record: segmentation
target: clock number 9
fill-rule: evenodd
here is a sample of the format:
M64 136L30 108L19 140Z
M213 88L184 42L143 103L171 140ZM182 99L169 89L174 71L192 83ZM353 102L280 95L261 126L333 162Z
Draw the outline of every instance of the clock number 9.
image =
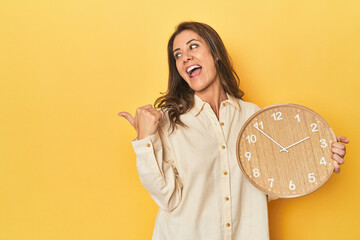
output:
M322 149L323 148L327 147L327 144L325 139L322 139L320 140L321 144Z
M274 119L275 120L280 120L284 119L281 117L282 113L281 112L278 112L274 113L271 115Z
M251 153L250 152L246 152L245 155L245 156L248 160L249 161L250 161L251 155Z
M247 139L249 143L255 143L256 141L256 136L254 135L250 135L252 136L247 136L246 139Z
M259 177L260 176L259 169L255 168L254 170L253 168L253 173L254 177Z
M290 180L289 187L290 190L295 190L296 188L295 184L293 184L292 180Z

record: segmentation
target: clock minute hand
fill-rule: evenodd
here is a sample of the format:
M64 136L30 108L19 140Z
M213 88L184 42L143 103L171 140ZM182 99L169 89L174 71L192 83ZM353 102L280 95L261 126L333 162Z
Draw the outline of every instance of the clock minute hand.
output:
M280 151L280 152L285 151L289 152L286 150L306 140L310 138L311 137L307 137L303 139L285 148L281 150Z
M286 149L283 147L269 136L267 134L257 127L254 126L255 128L267 137L281 148L283 149L280 151L284 151L288 152L287 149Z

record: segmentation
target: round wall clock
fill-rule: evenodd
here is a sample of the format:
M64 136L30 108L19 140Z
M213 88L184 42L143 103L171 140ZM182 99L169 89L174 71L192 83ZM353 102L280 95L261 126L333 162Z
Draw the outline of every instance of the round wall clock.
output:
M306 195L318 189L326 182L333 172L334 168L332 159L331 144L336 141L336 136L326 121L320 115L308 108L294 104L276 104L260 110L254 114L246 121L239 134L237 141L237 159L240 167L243 173L252 184L267 194L273 196L284 198L291 198Z

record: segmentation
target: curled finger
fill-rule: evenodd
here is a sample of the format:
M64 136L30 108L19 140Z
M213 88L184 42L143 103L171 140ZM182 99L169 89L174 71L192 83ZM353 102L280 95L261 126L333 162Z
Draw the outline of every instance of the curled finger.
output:
M340 171L340 165L337 163L339 162L333 161L334 167L334 171L335 173L339 173Z
M342 158L345 156L346 152L345 150L337 148L338 147L332 147L332 149L331 147L332 153L337 154Z
M344 159L342 158L337 154L333 154L332 157L333 161L334 160L340 165L345 163Z

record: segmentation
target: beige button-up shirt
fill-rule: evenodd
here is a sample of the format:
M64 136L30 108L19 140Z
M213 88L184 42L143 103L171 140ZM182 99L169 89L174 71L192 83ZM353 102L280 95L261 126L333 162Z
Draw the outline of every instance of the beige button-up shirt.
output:
M239 131L247 119L259 109L256 105L227 95L229 99L222 102L219 112L219 121L208 103L203 101L195 95L195 105L188 113L181 115L181 119L188 127L179 127L170 135L169 123L165 113L158 133L141 140L136 140L132 142L137 158L137 168L141 181L159 207L153 234L153 240L260 240L269 239L267 207L267 195L251 185L243 175L238 165L236 155L236 143Z

